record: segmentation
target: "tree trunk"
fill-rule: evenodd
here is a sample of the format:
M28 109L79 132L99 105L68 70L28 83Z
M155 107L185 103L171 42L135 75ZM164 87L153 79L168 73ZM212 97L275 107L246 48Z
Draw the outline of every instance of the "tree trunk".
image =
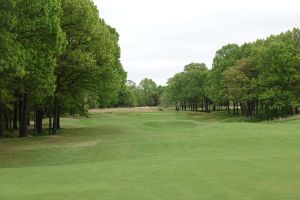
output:
M34 107L34 112L33 110L34 114L33 112L34 116L34 136L37 136L37 129L36 131L37 127L37 116L36 118L37 112L35 106Z
M52 133L55 135L57 133L57 129L58 115L58 100L57 96L54 96L53 111L53 128Z
M26 137L28 136L28 124L31 124L27 122L29 122L28 102L28 95L26 94L24 94L23 103L23 125L22 129L23 131L23 136Z
M209 106L208 103L208 99L209 98L205 97L205 103L204 101L205 107L205 112L209 113L207 112L209 112L208 107Z
M4 108L3 101L4 100L0 99L0 136L1 138L4 137Z
M37 130L37 132L39 135L42 131L42 123L44 112L41 108L38 108L36 111L36 120L37 128L36 126Z
M26 137L28 136L28 132L27 128L28 118L27 120L28 114L27 115L28 109L27 107L28 105L27 99L28 100L27 94L23 94L21 97L20 102L20 120L19 118L20 122L19 133L20 137Z
M27 111L27 125L30 126L31 125L30 120L30 113L31 112Z
M233 105L233 114L236 115L236 104L234 100Z
M23 106L23 99L22 95L19 95L18 105L19 107L18 111L19 117L19 135L21 138L22 128L23 126L22 121L23 123L22 118L23 114L22 116Z
M12 119L13 113L10 109L9 114L9 125L8 123L9 130L12 130Z
M60 118L61 110L60 106L58 106L58 110L57 121L57 129L60 129L61 127L60 122Z
M49 130L48 128L49 132L49 135L53 134L52 133L52 110L51 112L52 108L51 110L52 106L52 96L49 101L48 115L49 119Z
M3 104L4 118L4 122L5 126L4 126L7 131L9 128L9 114L7 110L7 108L5 111L4 106Z
M227 111L229 115L230 113L230 102L228 100L227 105Z
M17 126L18 120L18 102L16 102L14 103L13 114L13 129L16 130L18 129L18 124Z

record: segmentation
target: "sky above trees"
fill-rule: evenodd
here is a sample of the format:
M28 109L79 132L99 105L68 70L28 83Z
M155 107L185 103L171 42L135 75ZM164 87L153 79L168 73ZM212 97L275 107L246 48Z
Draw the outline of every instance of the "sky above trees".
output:
M245 1L233 0L212 0L208 1L190 0L154 0L150 1L146 0L94 0L100 11L100 15L120 33L120 45L122 50L121 59L123 65L128 74L128 79L138 82L145 77L152 78L157 84L165 84L168 78L177 72L182 71L185 64L192 61L197 62L205 62L210 69L216 51L225 44L230 43L242 44L246 42L254 41L258 38L264 38L272 34L276 34L292 28L300 26L300 2L297 0L250 0Z

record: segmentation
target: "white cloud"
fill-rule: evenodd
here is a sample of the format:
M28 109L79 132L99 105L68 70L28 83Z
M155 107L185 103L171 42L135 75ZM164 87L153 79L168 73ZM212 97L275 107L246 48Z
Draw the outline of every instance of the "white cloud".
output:
M296 27L300 27L300 2L296 0L287 0L281 1L277 0L225 0L154 0L94 0L100 11L100 15L108 23L117 29L120 34L120 44L122 51L122 62L125 69L128 73L128 79L138 82L142 79L146 77L154 79L158 84L164 84L173 74L182 70L184 65L194 61L201 62L205 62L210 68L215 51L228 43L236 43L240 44L262 38Z

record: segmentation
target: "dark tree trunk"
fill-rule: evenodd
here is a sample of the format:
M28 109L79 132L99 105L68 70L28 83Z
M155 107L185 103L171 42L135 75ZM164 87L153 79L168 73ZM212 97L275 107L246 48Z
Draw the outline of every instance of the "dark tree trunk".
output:
M36 111L36 124L37 132L39 135L42 131L42 122L44 113L43 109L38 108Z
M60 118L61 110L60 106L58 106L58 110L57 121L57 129L60 129L61 127L60 122Z
M0 99L0 136L1 138L4 137L4 107L2 99Z
M58 100L57 96L54 96L53 111L53 128L52 133L55 135L57 133L57 129L58 115Z
M12 119L13 113L10 109L9 114L9 126L8 124L9 130L12 130Z
M205 107L205 112L209 113L207 112L209 112L208 108L209 106L208 103L209 105L208 99L209 98L205 97L205 103L204 101Z
M18 129L18 124L17 126L18 120L18 102L16 102L15 104L14 102L13 115L13 129L16 130Z
M8 130L9 128L9 114L7 110L6 108L6 111L3 107L4 113L4 119L5 129Z
M23 126L22 128L23 132L23 136L26 137L28 136L28 124L31 124L27 122L29 122L28 102L28 98L27 94L24 94L23 103Z
M233 102L233 114L236 115L236 104L237 103Z
M48 115L49 121L49 127L48 132L49 130L49 135L53 134L52 133L52 96L49 101Z
M30 113L31 112L27 111L27 125L30 126L31 125L30 122Z
M23 123L22 118L23 114L22 116L23 106L23 99L22 95L19 95L18 105L19 107L18 111L19 117L18 116L19 120L19 135L21 138L22 128L23 126L22 121Z
M227 105L227 111L229 115L230 113L230 102L228 100Z
M33 110L34 120L34 136L37 136L37 129L36 131L37 127L37 116L36 118L37 112L35 106L34 107L34 112Z
M27 137L28 135L27 125L28 121L27 116L28 118L28 113L27 115L28 110L27 106L28 102L27 101L28 99L27 94L23 94L21 97L20 102L20 107L19 111L20 115L19 120L20 121L19 132L20 137Z

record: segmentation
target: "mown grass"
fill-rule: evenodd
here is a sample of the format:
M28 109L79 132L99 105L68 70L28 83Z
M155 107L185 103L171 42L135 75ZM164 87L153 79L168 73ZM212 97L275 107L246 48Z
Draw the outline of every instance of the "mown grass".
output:
M90 118L63 119L63 129L58 136L30 138L20 139L16 138L0 140L0 199L32 200L39 199L62 199L141 200L190 200L215 200L219 199L226 200L283 200L300 200L300 121L299 117L271 122L249 123L238 117L224 115L224 113L177 113L173 112L127 113L122 113L102 113L92 114Z

